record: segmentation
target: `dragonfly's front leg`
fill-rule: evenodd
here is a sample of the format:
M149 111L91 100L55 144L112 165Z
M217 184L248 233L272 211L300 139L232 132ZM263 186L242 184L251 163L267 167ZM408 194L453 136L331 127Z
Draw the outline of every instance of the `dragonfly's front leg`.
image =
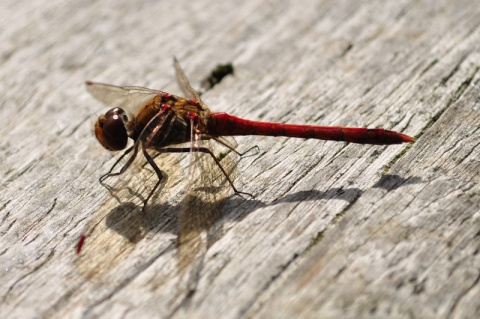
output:
M103 175L99 178L99 182L103 185L103 182L106 178L120 175L125 172L128 168L133 162L137 155L138 151L138 143L135 143L135 145L127 149L122 155L113 165L107 173ZM121 169L120 171L116 173L112 173L113 170L127 154L128 154L133 150L134 150L134 152L127 162Z
M99 180L102 185L104 185L104 180L109 177L116 176L123 174L133 162L137 155L140 142L136 142L135 145L126 150L122 155L114 164L109 171L109 172L101 176ZM145 210L146 205L149 200L162 181L163 176L161 171L155 163L152 158L148 153L146 148L142 144L142 151L147 161L152 167L157 175L158 179L157 183L144 201L144 205L143 210ZM134 150L133 154L119 172L111 173L118 164L130 151Z

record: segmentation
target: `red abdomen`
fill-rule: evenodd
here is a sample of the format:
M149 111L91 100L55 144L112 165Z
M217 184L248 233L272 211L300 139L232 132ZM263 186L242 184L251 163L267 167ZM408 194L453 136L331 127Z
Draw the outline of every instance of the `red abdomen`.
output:
M414 142L414 138L398 132L381 129L355 128L332 126L325 126L303 125L276 123L253 121L240 118L224 113L212 113L210 120L209 129L211 133L221 136L255 135L272 136L279 136L328 140L341 141L364 144L375 144L379 145L398 144L406 142Z

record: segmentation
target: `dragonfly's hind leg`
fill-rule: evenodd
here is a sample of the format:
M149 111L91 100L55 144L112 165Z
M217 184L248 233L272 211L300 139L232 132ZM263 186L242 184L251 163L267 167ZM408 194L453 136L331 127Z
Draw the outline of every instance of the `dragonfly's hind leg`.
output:
M243 156L253 150L255 150L257 151L253 154L251 155L257 155L260 150L260 148L256 145L253 146L243 152L239 152L236 148L227 141L220 137L218 137L212 136L213 139L227 148L235 153L240 156Z
M259 149L258 145L254 145L243 152L242 153L238 153L239 156L243 156L248 153L250 153L250 151L254 150L256 151L252 154L248 156L253 156L258 154L260 151L260 147Z
M161 150L162 152L181 153L187 153L191 151L198 152L206 153L210 155L222 172L230 185L234 191L236 195L245 195L253 198L255 197L251 194L246 192L242 192L238 190L237 189L234 185L228 174L210 149L203 147L194 148L196 147L192 148L162 148Z

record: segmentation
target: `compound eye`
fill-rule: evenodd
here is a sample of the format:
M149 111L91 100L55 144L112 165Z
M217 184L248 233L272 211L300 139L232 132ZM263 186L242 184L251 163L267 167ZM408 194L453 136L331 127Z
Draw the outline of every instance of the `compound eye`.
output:
M104 147L109 150L116 151L124 149L127 145L128 137L127 131L125 126L125 122L128 118L124 110L119 108L115 108L108 111L104 116L100 116L95 125L95 134L97 139L101 144Z

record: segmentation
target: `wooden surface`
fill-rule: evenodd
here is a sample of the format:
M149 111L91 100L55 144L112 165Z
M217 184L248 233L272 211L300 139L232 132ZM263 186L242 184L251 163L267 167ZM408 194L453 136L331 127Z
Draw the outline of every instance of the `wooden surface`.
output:
M478 318L480 311L480 89L474 85L479 79L480 7L471 1L257 1L236 2L198 1L3 1L0 5L0 300L0 317L5 318L351 318ZM236 71L202 97L212 109L252 119L310 124L381 127L418 137L416 144L384 147L284 138L238 137L240 151L258 144L261 153L239 159L237 187L255 195L255 199L228 198L217 221L198 230L193 237L192 256L181 253L185 246L178 244L178 213L186 178L183 166L187 159L157 157L158 166L171 174L165 187L143 214L136 198L155 181L152 172L139 166L122 179L131 188L123 191L119 203L98 181L98 177L109 169L115 158L98 144L92 133L94 119L106 109L85 92L85 79L121 85L139 85L177 93L171 57L177 56L195 87L218 63L232 62ZM80 234L88 235L82 254L74 254ZM202 219L201 206L193 214Z

